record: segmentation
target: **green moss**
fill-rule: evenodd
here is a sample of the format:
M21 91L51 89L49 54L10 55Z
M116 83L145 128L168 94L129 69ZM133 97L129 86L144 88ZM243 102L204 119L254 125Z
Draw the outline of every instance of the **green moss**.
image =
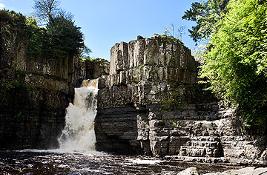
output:
M97 58L91 57L87 56L89 57L81 57L80 60L82 62L89 62L98 63L102 64L109 63L106 59L101 58Z
M157 38L160 46L163 45L163 46L169 44L176 44L184 46L184 44L178 39L172 36L167 35L165 34L161 34L163 35L158 35L154 38Z
M24 117L23 113L20 111L18 112L14 115L15 120L18 121L22 121Z
M32 87L26 84L25 81L25 77L26 73L23 71L17 70L13 73L15 74L13 78L4 78L0 80L0 91L2 96L4 96L12 91L12 90L17 89L29 91L32 90Z
M161 100L161 109L162 111L166 111L181 110L185 105L184 94L177 89L177 90L170 92L169 91L169 95Z

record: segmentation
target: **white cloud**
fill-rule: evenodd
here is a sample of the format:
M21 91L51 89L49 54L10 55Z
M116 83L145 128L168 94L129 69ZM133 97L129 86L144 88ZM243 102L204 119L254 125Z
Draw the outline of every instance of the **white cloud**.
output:
M5 5L4 4L0 2L0 9L4 9L5 7Z

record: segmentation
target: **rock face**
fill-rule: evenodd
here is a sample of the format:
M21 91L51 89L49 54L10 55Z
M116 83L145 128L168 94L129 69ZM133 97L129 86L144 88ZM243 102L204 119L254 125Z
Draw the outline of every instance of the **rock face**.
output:
M236 170L229 170L222 172L210 173L206 173L202 175L262 175L267 174L267 168L259 168L251 167L248 167L244 168ZM178 175L198 175L200 174L197 169L198 168L192 167L186 169L185 170L178 173Z
M197 68L198 64L191 55L190 50L184 46L181 42L171 37L159 36L146 39L139 36L137 40L126 43L124 42L115 44L111 49L110 70L109 75L99 79L98 112L95 123L95 127L97 140L97 150L122 153L140 153L151 154L155 156L176 155L181 157L212 158L220 157L231 158L242 158L252 160L258 160L266 147L257 148L252 140L241 135L238 119L234 115L234 111L230 109L225 109L220 106L217 100L209 91L205 90L205 84L198 83L197 74Z
M98 97L98 115L96 119L96 131L98 140L97 145L100 150L105 150L105 146L110 148L107 150L119 150L123 147L111 146L122 141L126 143L137 151L141 150L148 153L151 152L156 155L162 155L170 153L180 153L174 148L178 145L169 145L170 138L175 142L174 136L177 132L169 130L174 126L176 118L183 119L193 117L206 118L212 111L206 110L213 107L216 113L217 108L216 101L202 105L190 105L197 97L194 91L198 92L198 87L195 86L197 79L197 64L191 55L190 51L177 40L167 37L157 37L146 39L139 37L138 39L127 43L119 43L112 47L111 51L110 70L110 75L103 79L100 79L99 85L100 89ZM195 112L195 108L202 108L202 116L196 116ZM180 142L187 142L189 137L179 137ZM121 119L122 123L117 125ZM109 142L108 138L112 138Z
M109 73L109 63L107 60L99 58L95 58L97 59L87 59L83 60L79 59L75 59L74 66L74 75L73 80L76 81L72 83L74 83L74 86L78 86L79 87L82 81L86 79L96 79L102 76L110 74Z
M100 59L81 61L80 58L67 55L54 58L54 56L49 54L43 54L40 48L30 47L31 39L38 43L32 35L35 31L27 31L30 29L25 24L26 17L14 12L1 11L0 51L0 149L5 149L56 148L58 144L57 138L59 137L65 124L65 110L69 103L72 99L74 94L74 87L79 85L79 80L96 78L104 74L108 74L108 62L104 60Z
M60 135L65 123L65 109L69 102L70 91L72 82L73 66L73 58L63 58L59 59L49 58L31 58L27 57L27 37L21 30L11 29L10 36L0 34L0 106L0 149L9 149L44 148L57 148L57 137Z

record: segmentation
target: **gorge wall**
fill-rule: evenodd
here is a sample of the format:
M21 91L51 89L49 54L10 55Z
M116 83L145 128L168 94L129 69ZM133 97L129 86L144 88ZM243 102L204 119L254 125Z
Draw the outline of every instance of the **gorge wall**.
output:
M79 87L83 79L92 79L99 78L98 109L95 121L96 145L96 150L126 154L145 154L157 156L175 155L180 160L217 161L265 162L267 161L266 140L262 137L253 138L243 135L239 119L232 110L223 107L210 91L204 89L208 86L197 78L198 70L198 64L191 55L190 50L183 45L180 41L174 38L165 36L155 36L151 38L144 38L140 36L135 40L128 43L123 42L115 44L111 49L110 65L107 61L101 59L80 61L78 57L55 58L51 57L29 57L27 53L28 39L26 34L19 28L10 27L10 34L0 34L0 149L58 148L58 143L57 139L65 125L65 109L72 100L74 93L74 87ZM5 27L3 20L0 24Z
M100 77L105 75L109 75L109 63L107 60L100 58L96 58L94 59L85 59L83 60L79 59L75 59L74 62L74 73L73 82L74 86L79 87L80 87L81 84L83 80L92 79L96 79Z
M99 77L102 74L108 74L107 61L102 59L88 60L81 61L78 53L80 48L74 48L75 38L70 38L74 36L81 37L79 31L76 31L76 35L65 34L60 28L60 34L52 35L54 34L48 32L48 28L39 27L34 19L28 18L21 14L13 11L4 10L0 10L0 109L0 149L28 149L32 148L39 149L58 148L58 137L60 136L65 124L65 110L69 103L72 102L74 95L74 87L79 87L83 79L90 79ZM76 41L76 43L82 47L82 41ZM66 41L68 45L64 45Z
M57 138L64 127L65 119L65 110L70 100L73 78L73 64L75 57L57 59L51 58L29 57L27 51L28 43L29 39L23 27L16 25L16 27L11 27L8 24L12 22L12 18L8 21L1 17L0 48L0 134L0 149L7 149L46 148L57 148ZM3 32L8 31L8 33Z
M110 71L108 76L103 76L99 79L98 112L95 122L95 127L97 142L96 148L99 150L118 153L127 153L134 154L138 153L151 154L155 156L176 155L180 160L189 159L203 161L234 161L243 160L250 161L259 160L266 161L266 153L264 144L260 145L260 139L256 141L241 134L240 122L234 114L233 110L223 108L209 90L204 90L206 85L198 82L197 75L198 64L193 58L189 49L184 46L181 42L171 37L161 36L157 36L145 39L139 36L137 39L128 43L123 42L115 44L111 49Z

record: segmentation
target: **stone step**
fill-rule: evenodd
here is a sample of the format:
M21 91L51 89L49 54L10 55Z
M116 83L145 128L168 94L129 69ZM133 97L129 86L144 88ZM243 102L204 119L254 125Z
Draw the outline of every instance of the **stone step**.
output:
M219 148L215 147L195 147L187 146L183 146L180 148L180 152L179 155L182 156L200 157L221 157L222 155L222 153Z

